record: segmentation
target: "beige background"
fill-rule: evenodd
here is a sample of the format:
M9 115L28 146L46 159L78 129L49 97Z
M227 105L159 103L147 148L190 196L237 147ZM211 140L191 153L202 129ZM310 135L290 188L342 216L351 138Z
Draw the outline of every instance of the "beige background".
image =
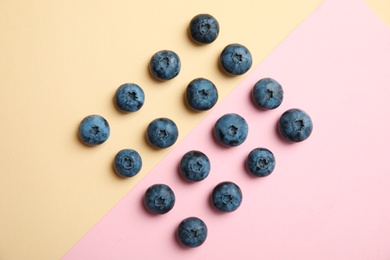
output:
M365 1L381 18L386 24L390 26L390 1L386 0L365 0Z
M207 77L215 83L219 91L221 101L245 76L229 77L222 74L217 67L218 56L223 47L234 42L242 43L251 50L255 65L259 63L308 15L320 4L321 0L283 0L207 1L50 1L2 1L0 3L0 116L1 120L0 181L0 259L58 259L68 251L76 242L172 149L154 150L147 145L144 136L146 125L155 118L163 116L169 117L177 123L180 131L179 141L208 113L196 113L189 111L184 104L183 95L187 83L197 77ZM150 78L147 67L150 58L157 50L170 49L178 53L182 62L182 70L178 77L168 82L158 82ZM81 144L77 137L77 127L82 118L90 114L100 114L110 122L111 135L107 142L100 146L91 148ZM187 27L191 18L198 13L210 13L217 18L221 26L220 36L212 45L199 46L192 43L187 36ZM113 96L118 86L126 82L134 82L143 87L146 95L146 103L140 111L130 114L118 113L113 103ZM140 174L131 179L118 179L112 168L112 160L116 153L123 148L134 148L143 156L144 165ZM389 5L379 0L370 0L374 8L389 23Z

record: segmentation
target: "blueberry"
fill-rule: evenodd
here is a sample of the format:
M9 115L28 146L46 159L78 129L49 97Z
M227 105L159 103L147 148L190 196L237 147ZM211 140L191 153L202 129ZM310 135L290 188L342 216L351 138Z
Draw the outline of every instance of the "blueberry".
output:
M130 149L123 149L116 154L114 161L114 167L117 174L123 177L132 177L134 176L141 170L142 166L142 160L138 152L134 150Z
M242 193L240 188L235 183L226 181L227 182L222 182L219 184L213 189L211 198L212 202L216 209L217 209L224 212L230 212L234 211L241 205L242 201Z
M246 166L250 173L258 177L263 177L267 176L272 173L275 167L275 158L272 152L269 150L265 148L256 148L251 151L248 156L246 160Z
M118 109L119 109L124 112L132 112L137 111L142 107L144 103L145 97L144 93L141 87L136 84L132 83L127 83L122 85L117 89L117 90L115 94L115 103Z
M218 36L219 32L219 24L217 20L212 16L208 14L201 14L197 15L190 21L189 30L191 38L196 42L202 44L208 44L214 41L215 41Z
M313 124L311 119L309 115L304 111L300 109L294 109L290 109L284 112L280 118L278 122L278 129L282 137L284 137L287 141L296 142L300 142L305 140L311 135L313 128Z
M91 115L84 118L79 125L78 134L81 140L86 144L91 146L95 146L104 142L107 140L110 134L110 128L108 122L102 116L98 115Z
M146 133L147 139L151 145L152 145L159 148L166 148L173 145L176 141L178 137L178 129L176 125L171 119L165 118L159 118L154 120L148 125Z
M187 180L189 181L196 182L200 181L206 178L208 175L210 171L210 162L208 157L203 153L202 152L193 150L186 153L182 158L180 164L180 172L183 177Z
M230 44L224 48L220 56L220 64L227 73L231 75L241 75L247 72L251 68L252 64L252 57L250 52L245 46L238 44Z
M186 96L187 104L193 109L197 111L203 111L211 109L216 103L218 99L218 93L217 89L213 83L209 80L204 78L198 78L191 81L187 87L186 92Z
M246 140L248 133L248 125L244 118L237 114L231 113L225 115L218 119L214 127L214 133L217 140L222 144L230 147L237 146L241 144Z
M150 186L146 191L144 195L144 204L149 211L155 214L164 214L170 211L173 207L175 203L175 197L174 193L171 188L167 185L163 184L157 184Z
M179 74L181 67L181 62L179 57L175 52L168 50L163 50L154 54L151 59L149 64L149 68L151 73L155 78L163 81L168 80L169 80L175 77Z
M197 247L203 244L205 241L207 237L208 230L206 224L200 219L196 217L190 217L181 221L178 227L177 232L177 237L179 241L182 245L186 247L193 248Z
M278 82L273 79L269 78L263 78L257 82L254 86L252 93L253 100L259 108L266 109L274 109L278 107L282 103L283 99L283 91L282 87Z

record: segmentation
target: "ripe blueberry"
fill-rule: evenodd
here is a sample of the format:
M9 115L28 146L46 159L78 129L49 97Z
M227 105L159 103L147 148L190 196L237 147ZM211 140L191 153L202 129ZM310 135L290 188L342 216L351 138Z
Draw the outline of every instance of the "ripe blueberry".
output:
M224 71L231 75L241 75L247 72L251 68L252 64L252 57L250 52L245 46L238 44L230 44L224 48L220 56L220 64Z
M137 84L131 83L127 83L122 85L117 89L117 90L115 94L115 103L118 109L119 109L124 112L132 112L137 111L143 106L145 99L144 91Z
M193 18L190 22L189 28L189 32L192 39L196 42L202 44L208 44L214 41L215 41L218 36L219 32L219 24L217 20L212 16L208 14L200 14L193 17Z
M144 204L149 211L155 214L164 214L170 211L173 207L175 203L175 197L174 193L171 188L167 185L163 184L157 184L150 186L146 191L144 195Z
M280 118L278 122L278 129L282 137L284 137L287 141L296 142L300 142L305 140L311 135L313 128L313 124L311 119L309 115L304 111L300 109L294 109L290 109L284 112Z
M200 181L206 178L208 175L210 171L210 162L208 157L203 153L199 151L194 151L194 150L186 153L182 158L180 164L180 172L183 177L187 180L189 181L196 182Z
M246 140L248 133L248 125L244 118L237 114L231 113L225 115L218 119L214 127L214 134L217 140L222 144L230 147L237 146L241 144Z
M210 80L202 78L193 79L189 84L186 89L186 96L187 104L194 110L199 111L203 111L211 109L216 103L218 99L218 92L215 86Z
M98 115L92 115L85 117L81 122L79 126L78 133L80 139L86 144L91 146L95 146L104 142L107 140L110 134L110 128L108 122L102 116Z
M168 50L163 50L154 54L151 59L149 64L149 68L151 73L155 78L163 81L171 79L175 77L179 74L181 67L181 62L179 57L175 52Z
M212 203L215 207L217 209L224 212L230 212L234 211L241 205L242 201L242 193L240 188L235 183L226 181L227 182L222 182L217 185L213 190L212 192L211 199Z
M173 145L176 141L178 137L178 129L176 125L171 119L165 118L159 118L154 120L148 125L146 133L147 140L148 140L150 144L158 148L166 148Z
M247 157L246 162L246 166L249 172L255 176L260 177L268 176L268 175L272 173L275 167L275 158L272 152L269 150L265 148L256 148L251 151Z
M114 168L117 174L123 177L132 177L134 176L141 170L142 166L142 160L138 152L132 149L123 149L116 154L114 161Z
M190 217L181 221L181 222L178 227L177 232L177 237L179 241L183 246L191 248L197 247L203 244L205 241L207 237L208 230L206 224L200 219L196 217Z
M283 99L283 91L282 87L278 82L273 79L269 78L263 78L255 84L252 92L252 96L255 103L259 108L264 109L274 109L278 107L282 103Z

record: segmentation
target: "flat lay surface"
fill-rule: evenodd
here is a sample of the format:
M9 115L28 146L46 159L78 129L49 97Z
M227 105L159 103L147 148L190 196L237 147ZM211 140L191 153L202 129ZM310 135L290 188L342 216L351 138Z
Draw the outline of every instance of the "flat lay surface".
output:
M124 1L86 3L22 2L5 1L0 4L1 54L0 66L2 135L0 197L0 259L150 259L156 256L172 259L226 258L269 259L387 259L390 255L387 243L390 239L390 207L386 200L390 183L385 119L388 112L390 53L389 5L379 1L283 1L248 1L242 3L246 8L237 8L232 2L220 9L220 0L212 3L170 1L151 8L147 3ZM287 143L277 134L277 120L289 108L302 108L312 117L314 127L311 136L301 143ZM237 113L248 122L248 136L240 146L224 147L214 137L213 128L216 121L226 113ZM252 52L253 67L243 76L227 76L218 66L220 52L230 43L242 43ZM218 89L219 99L210 111L196 112L186 105L185 90L190 81L200 77L210 79ZM260 78L272 77L283 86L284 98L280 106L272 110L260 110L252 100L252 88ZM164 149L155 149L147 142L146 131L149 122L160 117L169 117L177 124L179 135L176 144ZM218 20L220 27L218 38L208 46L192 43L187 31L191 17L207 11ZM148 67L153 53L170 48L181 57L181 72L174 78L163 83L153 78ZM85 146L78 137L78 128L82 118L93 114L102 115L110 125L110 137L103 143L94 147ZM208 156L212 167L208 176L200 182L188 182L179 173L180 158L190 150L199 150ZM143 197L147 188L156 183L168 184L175 193L175 205L165 215L152 215L144 206ZM212 189L222 181L232 181L242 189L241 205L233 212L218 212L210 201ZM197 248L185 248L177 241L176 232L180 222L189 217L199 217L207 226L207 239ZM145 91L145 102L139 111L127 113L117 110L114 94L123 83L136 83ZM268 148L275 156L275 170L267 177L252 176L245 167L245 158L256 147ZM123 178L116 174L113 164L115 155L122 149L136 149L142 158L142 169L135 177Z
M381 127L383 118L387 115L386 102L390 95L388 73L390 59L389 28L362 2L351 5L352 1L342 4L337 1L326 1L231 92L160 164L95 226L63 259L81 259L86 256L102 260L112 255L117 259L125 259L131 256L150 259L162 255L170 259L236 258L258 259L387 259L390 254L388 247L390 207L387 200L390 167L385 163L389 158L386 148L389 144L386 138L386 128ZM276 131L276 124L283 111L293 107L302 108L311 115L314 125L312 135L301 143L288 143L282 140ZM240 146L227 148L219 144L212 135L213 126L220 116L227 112L237 113L246 118L249 126L248 139ZM176 193L177 201L171 212L163 217L148 216L138 202L147 185L161 182L168 183ZM178 177L177 168L181 155L190 149L197 149L209 155L211 164L211 173L202 183L187 184ZM272 111L259 111L251 99L251 90L258 79L266 76L278 79L285 91L285 98L280 107ZM200 217L208 227L208 236L203 245L195 250L186 250L178 246L174 234L180 219L190 216ZM234 212L224 213L217 212L209 203L212 190L220 181L232 181L241 187L243 198L242 203ZM260 179L248 175L244 166L245 158L250 151L257 146L267 147L275 153L276 167L271 175ZM382 94L367 97L372 90ZM145 250L149 243L153 245L154 250ZM138 235L142 234L146 238L137 240ZM140 227L139 222L147 223Z

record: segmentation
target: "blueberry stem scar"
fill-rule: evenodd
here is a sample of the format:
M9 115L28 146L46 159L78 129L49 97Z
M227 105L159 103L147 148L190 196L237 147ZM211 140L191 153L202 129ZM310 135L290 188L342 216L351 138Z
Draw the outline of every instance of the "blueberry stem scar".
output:
M100 132L99 129L99 127L97 126L93 126L91 130L91 134L96 135Z
M128 95L131 100L135 100L137 97L136 93L134 92L128 92Z
M224 194L222 197L222 200L224 204L229 204L233 199L232 195L228 194Z
M228 134L232 136L235 136L237 133L238 128L233 125L231 125L228 129Z
M163 140L167 138L168 134L166 130L164 129L160 129L162 130L159 130L158 134L158 138L161 140Z
M160 196L158 197L157 197L155 201L155 205L158 207L163 207L165 202L165 198L164 198Z
M134 165L134 160L130 157L124 157L122 163L124 167L124 168L129 169L131 169Z

